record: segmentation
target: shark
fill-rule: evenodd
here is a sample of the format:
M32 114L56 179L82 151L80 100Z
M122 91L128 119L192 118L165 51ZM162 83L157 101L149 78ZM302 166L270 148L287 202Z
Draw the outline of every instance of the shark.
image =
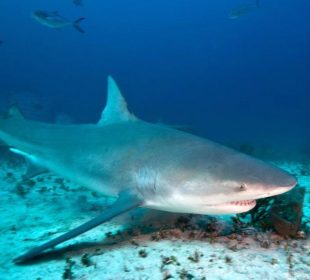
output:
M22 263L38 257L45 251L94 228L128 211L140 207L180 213L205 214L209 215L242 213L251 210L256 204L257 199L278 195L291 190L297 183L295 177L280 168L201 137L160 124L153 124L141 120L128 110L127 104L116 82L109 75L107 103L97 124L78 124L64 125L27 120L15 106L6 115L0 118L0 140L8 146L12 152L21 155L34 166L52 172L72 181L78 183L104 195L116 198L115 202L95 218L53 239L35 247L14 259L14 263Z

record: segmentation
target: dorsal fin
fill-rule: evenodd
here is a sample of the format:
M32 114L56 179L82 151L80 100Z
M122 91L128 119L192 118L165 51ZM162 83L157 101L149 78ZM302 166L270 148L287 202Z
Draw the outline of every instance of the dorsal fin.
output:
M127 121L137 120L137 119L134 115L129 112L127 108L127 104L118 87L116 83L112 77L108 75L108 86L107 101L106 106L103 111L101 115L101 118L97 124L102 125L120 122Z
M17 106L13 105L15 106L11 106L7 114L8 118L23 119L24 119L24 116L23 115Z

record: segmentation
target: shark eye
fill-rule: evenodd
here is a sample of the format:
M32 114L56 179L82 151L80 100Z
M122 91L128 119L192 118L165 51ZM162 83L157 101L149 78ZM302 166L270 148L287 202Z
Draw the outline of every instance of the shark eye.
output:
M245 191L247 189L247 185L244 183L240 185L239 190L241 191Z

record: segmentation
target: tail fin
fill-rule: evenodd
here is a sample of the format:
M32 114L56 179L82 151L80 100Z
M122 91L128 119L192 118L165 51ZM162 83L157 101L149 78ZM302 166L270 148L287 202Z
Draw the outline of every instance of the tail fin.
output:
M85 32L80 26L81 21L82 21L86 18L82 17L73 22L73 27L79 31L81 33L85 33Z

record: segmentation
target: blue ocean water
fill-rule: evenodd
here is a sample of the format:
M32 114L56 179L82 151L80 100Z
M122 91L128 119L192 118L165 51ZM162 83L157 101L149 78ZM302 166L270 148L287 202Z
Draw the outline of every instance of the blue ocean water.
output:
M280 146L284 154L305 152L310 150L309 107L310 93L310 34L309 1L261 1L259 8L252 10L236 19L228 18L231 11L243 5L253 5L255 1L177 0L83 1L81 6L76 6L69 0L30 1L2 0L0 4L0 92L2 109L12 99L24 104L30 116L47 121L55 121L58 115L67 117L77 122L95 122L98 118L106 100L106 78L109 73L116 79L122 90L132 111L139 117L148 121L187 126L194 133L226 144L245 143ZM83 35L70 27L55 30L39 24L30 15L35 10L55 11L71 20L86 17L81 26L87 32Z

